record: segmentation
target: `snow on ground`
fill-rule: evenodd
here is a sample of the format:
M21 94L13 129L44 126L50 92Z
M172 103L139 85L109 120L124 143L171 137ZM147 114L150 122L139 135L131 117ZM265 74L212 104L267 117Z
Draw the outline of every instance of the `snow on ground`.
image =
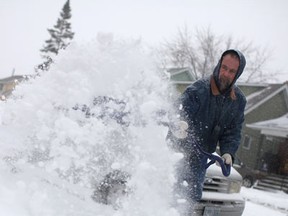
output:
M0 215L11 216L49 216L64 215L75 216L110 216L143 215L155 215L160 216L161 213L144 214L127 211L115 210L110 207L96 203L90 198L91 194L91 190L81 186L67 183L68 182L60 179L52 173L49 173L33 166L24 168L16 174L4 167L8 167L2 163L0 173L1 177L0 182ZM264 192L259 190L242 188L242 194L246 199L246 205L243 216L288 216L287 208L288 198L288 194L277 192L279 193ZM169 211L173 215L173 209L167 209L167 216ZM155 200L152 196L149 198Z
M172 166L178 158L174 153L170 152L165 142L167 128L156 124L157 111L169 109L167 94L171 90L165 81L158 76L157 70L146 53L141 47L138 41L128 42L101 38L100 42L95 41L85 45L72 44L59 57L49 72L43 73L40 77L17 86L13 98L0 103L0 215L7 216L106 216L175 216L180 215L170 206L171 190L174 181L172 173ZM133 193L122 199L122 208L117 210L111 207L94 202L91 198L95 184L99 183L105 174L115 169L121 169L132 174L129 186L133 188ZM277 194L273 195L243 188L242 193L247 200L244 216L261 215L277 216L284 215L277 207L287 206L287 194ZM119 99L122 103L109 102L109 107L93 107L93 99L99 96L107 96ZM103 110L113 116L115 110L120 111L123 115L112 118L100 117ZM129 123L129 127L125 126L125 122Z
M263 205L256 204L252 202L247 201L246 204L246 206L242 215L243 216L287 216L287 213L278 211L274 209L272 209Z
M242 187L241 192L242 196L245 198L246 202L245 210L244 211L243 216L259 216L257 215L266 216L287 216L288 214L288 194L285 193L281 191L270 192L258 190L256 189L248 189L244 187Z

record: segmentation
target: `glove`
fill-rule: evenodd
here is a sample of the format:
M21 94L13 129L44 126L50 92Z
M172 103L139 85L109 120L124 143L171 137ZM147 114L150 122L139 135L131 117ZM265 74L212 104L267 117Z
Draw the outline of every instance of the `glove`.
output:
M188 123L184 121L180 121L175 123L174 123L171 128L171 131L174 136L179 139L183 139L187 137L188 133L187 132L188 127Z
M225 163L231 166L232 166L232 156L228 153L226 153L222 155L222 159L223 159Z

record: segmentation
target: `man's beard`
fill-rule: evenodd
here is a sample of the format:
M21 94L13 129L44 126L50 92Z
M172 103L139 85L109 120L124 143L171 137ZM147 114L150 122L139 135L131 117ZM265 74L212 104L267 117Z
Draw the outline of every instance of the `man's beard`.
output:
M224 77L219 77L219 79L220 83L219 81L220 87L219 85L220 89L219 88L220 92L224 92L228 90L231 84L231 81L228 79Z

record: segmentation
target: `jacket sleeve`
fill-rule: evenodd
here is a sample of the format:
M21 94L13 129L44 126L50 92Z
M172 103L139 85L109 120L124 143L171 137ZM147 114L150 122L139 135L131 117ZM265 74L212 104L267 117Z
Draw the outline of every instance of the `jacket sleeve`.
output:
M246 99L244 98L240 104L238 110L237 115L233 120L229 127L225 128L219 140L220 151L221 155L228 153L232 156L233 160L235 157L236 151L237 151L240 144L241 138L241 133L242 127L244 120L244 111L246 103Z

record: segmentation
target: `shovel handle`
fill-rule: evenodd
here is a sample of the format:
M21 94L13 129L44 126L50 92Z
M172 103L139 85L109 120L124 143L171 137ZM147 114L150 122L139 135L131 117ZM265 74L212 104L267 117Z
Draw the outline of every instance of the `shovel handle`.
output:
M199 145L200 144L195 143L194 146L196 146L202 154L206 156L209 160L210 158L210 162L208 162L205 166L206 169L211 165L215 163L217 161L219 164L221 168L222 172L222 174L226 177L228 177L230 174L231 170L231 166L230 164L226 164L221 157L218 156L204 151Z

